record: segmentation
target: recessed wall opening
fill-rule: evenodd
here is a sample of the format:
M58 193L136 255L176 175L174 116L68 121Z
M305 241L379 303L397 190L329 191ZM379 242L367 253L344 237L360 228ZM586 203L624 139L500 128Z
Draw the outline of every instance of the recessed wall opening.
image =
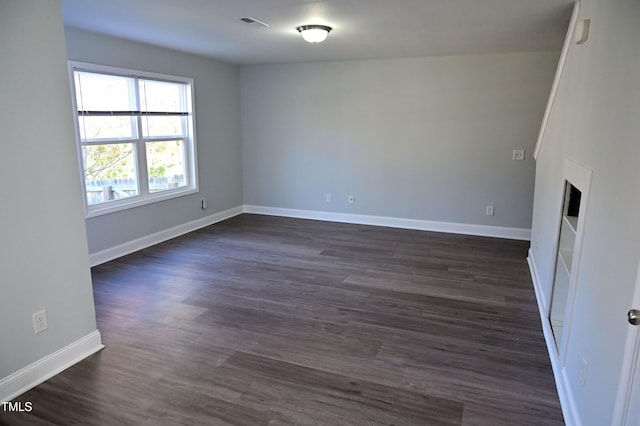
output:
M560 234L558 244L554 279L551 300L551 307L549 313L549 317L556 347L559 351L565 326L569 292L571 280L574 255L582 195L581 191L565 179L563 205L560 228Z

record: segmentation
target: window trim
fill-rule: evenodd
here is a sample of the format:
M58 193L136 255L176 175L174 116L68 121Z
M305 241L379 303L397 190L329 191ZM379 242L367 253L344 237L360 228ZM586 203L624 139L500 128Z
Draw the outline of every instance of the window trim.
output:
M194 87L194 79L190 78L137 70L76 61L68 61L68 69L72 102L76 149L78 159L83 205L85 218L95 217L193 194L199 192L197 144L195 131L196 127ZM186 150L185 162L188 185L184 187L153 193L140 191L139 195L94 205L88 205L82 150L83 145L98 145L102 144L100 140L83 142L80 135L79 119L74 76L76 70L85 71L136 78L147 78L162 81L186 84L188 87L186 91L186 104L192 120L187 120L187 137L141 137L121 139L124 144L128 141L134 144L134 149L144 148L146 142L181 139L185 140ZM137 173L137 179L146 178L146 170ZM110 139L103 142L115 141L117 139ZM145 143L139 144L142 139Z

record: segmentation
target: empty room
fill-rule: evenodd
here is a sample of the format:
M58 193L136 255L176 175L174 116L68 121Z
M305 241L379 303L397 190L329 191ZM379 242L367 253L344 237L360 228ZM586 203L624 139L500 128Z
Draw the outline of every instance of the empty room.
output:
M2 206L0 213L0 424L5 425L593 425L640 426L640 143L640 54L640 3L635 0L401 0L390 2L375 0L0 0L0 87Z

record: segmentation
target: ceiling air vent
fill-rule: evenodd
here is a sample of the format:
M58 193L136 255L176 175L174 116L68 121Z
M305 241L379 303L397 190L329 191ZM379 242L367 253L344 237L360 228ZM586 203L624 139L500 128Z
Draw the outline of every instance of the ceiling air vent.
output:
M267 27L270 25L253 17L240 17L239 20L248 24L258 24Z

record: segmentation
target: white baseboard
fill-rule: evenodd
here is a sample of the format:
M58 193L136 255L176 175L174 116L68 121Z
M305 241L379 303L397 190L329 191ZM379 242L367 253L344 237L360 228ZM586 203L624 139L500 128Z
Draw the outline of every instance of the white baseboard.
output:
M90 253L90 266L93 267L179 236L236 216L242 213L247 213L338 222L430 231L504 238L529 241L531 229L489 226L431 221L412 219L315 211L278 208L249 205L244 205L221 212L187 223L152 234L94 253Z
M566 370L562 367L558 353L556 348L551 325L547 317L547 303L541 289L542 288L533 252L529 250L527 261L528 261L536 298L541 319L543 333L548 351L561 406L566 426L580 426L582 425L569 382Z
M549 312L546 298L542 290L540 278L537 268L533 253L529 248L527 260L529 267L534 287L534 290L540 312L544 315Z
M250 205L244 205L244 212L249 213L267 215L348 223L418 230L493 237L521 240L530 240L531 229L465 224L389 217L328 212L279 208Z
M0 401L10 401L14 398L45 381L103 348L100 332L96 330L61 349L39 360L0 380Z
M90 254L90 266L93 267L154 245L196 230L219 222L225 220L243 213L243 207L236 207L231 209L217 213L149 235L97 252Z

